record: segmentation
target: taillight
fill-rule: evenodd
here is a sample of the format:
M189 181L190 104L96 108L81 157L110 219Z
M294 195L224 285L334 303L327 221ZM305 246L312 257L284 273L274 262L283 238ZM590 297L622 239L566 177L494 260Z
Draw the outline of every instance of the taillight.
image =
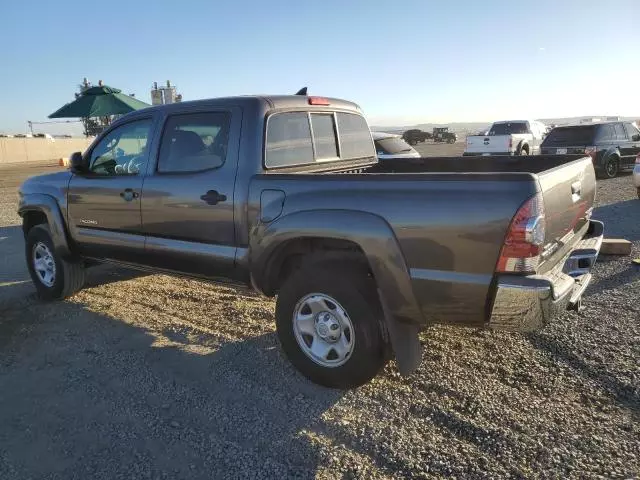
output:
M509 150L511 150L513 146L513 139L510 135L509 137Z
M639 153L636 157L635 162L636 165L640 165L640 155Z
M592 160L595 160L597 152L597 147L593 146L589 146L591 147L585 147L584 153L592 158Z
M538 265L545 237L545 219L542 194L538 194L528 200L521 206L512 219L500 253L496 271L500 273L534 273Z

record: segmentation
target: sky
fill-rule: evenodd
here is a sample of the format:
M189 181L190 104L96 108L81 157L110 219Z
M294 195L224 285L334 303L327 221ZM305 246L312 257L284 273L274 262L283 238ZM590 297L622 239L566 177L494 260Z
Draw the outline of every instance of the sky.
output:
M528 2L463 0L349 1L342 0L250 1L183 0L178 2L32 0L28 1L2 0L0 27L2 68L0 72L0 133L25 133L28 120L45 121L50 113L73 99L77 86L85 76L95 84L100 80L149 103L151 83L172 80L185 100L247 94L287 94L307 85L311 94L344 98L359 103L371 125L388 126L428 123L487 121L515 118L544 118L596 115L640 116L640 1L632 0L604 2L597 0L537 0ZM68 124L36 125L35 130L56 134L68 130Z

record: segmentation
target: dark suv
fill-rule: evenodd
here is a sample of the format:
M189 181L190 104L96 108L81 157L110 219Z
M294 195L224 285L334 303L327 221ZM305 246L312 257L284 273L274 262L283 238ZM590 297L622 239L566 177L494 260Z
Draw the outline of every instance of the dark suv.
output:
M640 131L632 122L607 122L605 123L557 127L550 132L541 145L541 154L587 154L592 157L596 173L603 178L613 178L622 170L633 169L636 157L640 152Z
M424 142L432 137L430 133L417 129L411 129L404 132L401 138L410 145L413 146L419 143Z

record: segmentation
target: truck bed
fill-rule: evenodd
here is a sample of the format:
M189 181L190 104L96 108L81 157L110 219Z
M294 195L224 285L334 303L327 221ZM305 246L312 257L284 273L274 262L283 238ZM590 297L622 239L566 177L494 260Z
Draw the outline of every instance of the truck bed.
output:
M583 235L588 223L584 212L592 205L595 194L595 180L590 158L577 156L553 156L529 157L431 157L382 162L372 166L318 164L315 170L296 173L269 173L255 176L250 185L252 212L268 207L259 192L276 189L285 195L278 202L282 217L299 212L312 211L320 207L326 211L351 211L364 212L383 219L389 224L398 242L424 317L432 321L482 325L486 320L485 306L489 303L490 288L502 244L511 219L523 203L540 192L543 196L547 218L546 241L550 252L540 265L541 272L554 266L565 249L570 247ZM583 201L573 202L570 186L580 179L584 180ZM329 228L331 215L327 215Z

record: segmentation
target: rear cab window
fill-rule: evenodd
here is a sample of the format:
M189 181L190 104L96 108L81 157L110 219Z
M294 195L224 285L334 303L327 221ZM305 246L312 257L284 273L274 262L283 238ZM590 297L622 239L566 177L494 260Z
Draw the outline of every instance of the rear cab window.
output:
M489 132L489 136L505 135L520 134L526 134L530 132L527 122L503 122L503 123L493 124Z
M359 113L337 112L319 112L296 111L272 113L267 120L265 155L265 165L267 169L309 165L322 162L355 160L366 158L375 158L375 149L369 128L364 118Z

